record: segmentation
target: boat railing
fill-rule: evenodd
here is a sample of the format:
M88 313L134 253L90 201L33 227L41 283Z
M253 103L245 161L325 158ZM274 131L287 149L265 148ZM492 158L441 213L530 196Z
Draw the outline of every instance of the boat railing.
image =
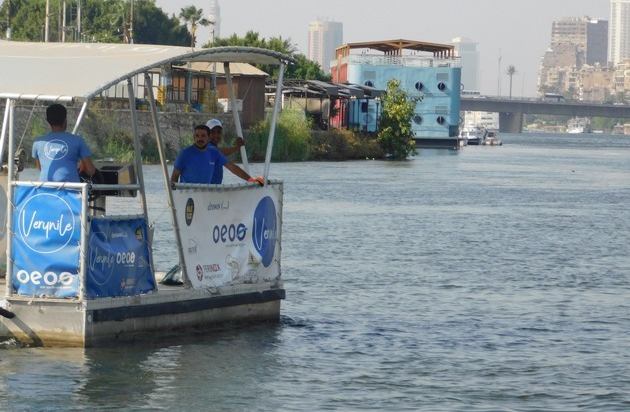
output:
M91 183L24 181L13 181L11 185L11 207L14 212L8 214L8 235L7 296L20 296L32 299L76 299L80 301L102 297L130 296L155 291L156 285L152 264L149 230L144 214L109 216L91 213ZM93 185L103 189L132 190L139 188L137 184L121 185Z

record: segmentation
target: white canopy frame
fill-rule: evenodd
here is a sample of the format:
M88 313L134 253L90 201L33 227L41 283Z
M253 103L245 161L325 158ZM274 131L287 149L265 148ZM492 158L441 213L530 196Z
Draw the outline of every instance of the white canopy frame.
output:
M0 64L4 72L0 79L0 99L7 101L0 140L0 155L4 152L5 136L8 130L8 176L9 180L8 197L13 202L13 181L15 177L15 166L12 160L15 152L15 119L14 106L17 101L48 102L81 102L82 106L73 130L77 132L86 113L89 101L121 82L127 82L134 141L135 162L143 213L148 221L141 152L133 83L137 75L144 74L148 91L154 129L172 222L175 234L180 264L184 277L187 272L184 264L182 243L177 225L168 170L149 71L156 68L198 62L221 62L225 64L230 92L231 106L236 109L236 101L229 69L229 62L274 65L280 66L277 94L281 94L281 85L285 65L296 62L295 58L271 50L249 47L220 47L193 51L183 47L155 45L68 43L32 43L0 41ZM274 111L271 124L265 162L264 181L267 182L277 115ZM233 109L235 126L238 134L243 135L237 111ZM245 150L240 148L245 169L249 174L249 167ZM12 223L12 209L8 207L7 230ZM277 96L275 110L279 110L279 100Z

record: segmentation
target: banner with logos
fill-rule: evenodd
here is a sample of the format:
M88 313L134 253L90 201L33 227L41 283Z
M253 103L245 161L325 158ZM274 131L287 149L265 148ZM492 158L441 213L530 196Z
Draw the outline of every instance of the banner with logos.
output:
M135 295L148 292L156 288L155 279L151 268L147 224L143 217L125 217L121 218L95 217L91 219L88 246L88 264L86 286L87 298L126 296Z
M248 187L226 190L203 187L191 189L180 189L173 191L174 204L177 211L177 223L179 227L188 277L194 288L202 288L276 280L280 275L280 247L282 184L275 183L260 187Z
M12 230L13 230L11 258L13 262L12 281L14 292L21 295L59 297L63 298L77 296L79 288L79 270L81 227L80 223L81 205L81 194L79 190L28 186L16 186L14 194L15 205Z

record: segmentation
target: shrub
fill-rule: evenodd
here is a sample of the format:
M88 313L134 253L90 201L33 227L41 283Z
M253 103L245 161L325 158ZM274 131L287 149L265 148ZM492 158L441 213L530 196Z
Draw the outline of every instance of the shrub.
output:
M273 161L301 161L308 160L309 141L311 130L311 123L309 119L304 116L303 112L296 110L283 110L278 116L275 132L274 143L272 158ZM270 127L270 121L267 119L253 127L247 135L247 150L249 158L252 160L260 161L265 159L268 138Z
M378 140L382 148L388 156L394 159L405 159L411 154L415 154L415 143L412 137L413 133L411 123L419 97L412 97L404 90L400 88L400 80L393 79L388 82L386 94L382 97L383 108L379 122L379 127Z

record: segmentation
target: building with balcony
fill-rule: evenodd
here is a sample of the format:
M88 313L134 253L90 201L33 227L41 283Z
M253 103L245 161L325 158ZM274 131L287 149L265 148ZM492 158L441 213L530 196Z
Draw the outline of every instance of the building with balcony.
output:
M455 56L453 45L437 44L401 39L386 41L379 41L344 44L336 49L336 60L331 68L332 82L355 84L377 89L386 89L390 79L398 79L401 83L401 88L413 96L422 97L417 103L412 125L414 137L418 145L451 147L457 145L460 125L460 103L461 69L460 58ZM368 132L374 130L380 114L379 101L375 99L354 99L349 101L337 119L332 119L333 124L347 118L354 128Z

